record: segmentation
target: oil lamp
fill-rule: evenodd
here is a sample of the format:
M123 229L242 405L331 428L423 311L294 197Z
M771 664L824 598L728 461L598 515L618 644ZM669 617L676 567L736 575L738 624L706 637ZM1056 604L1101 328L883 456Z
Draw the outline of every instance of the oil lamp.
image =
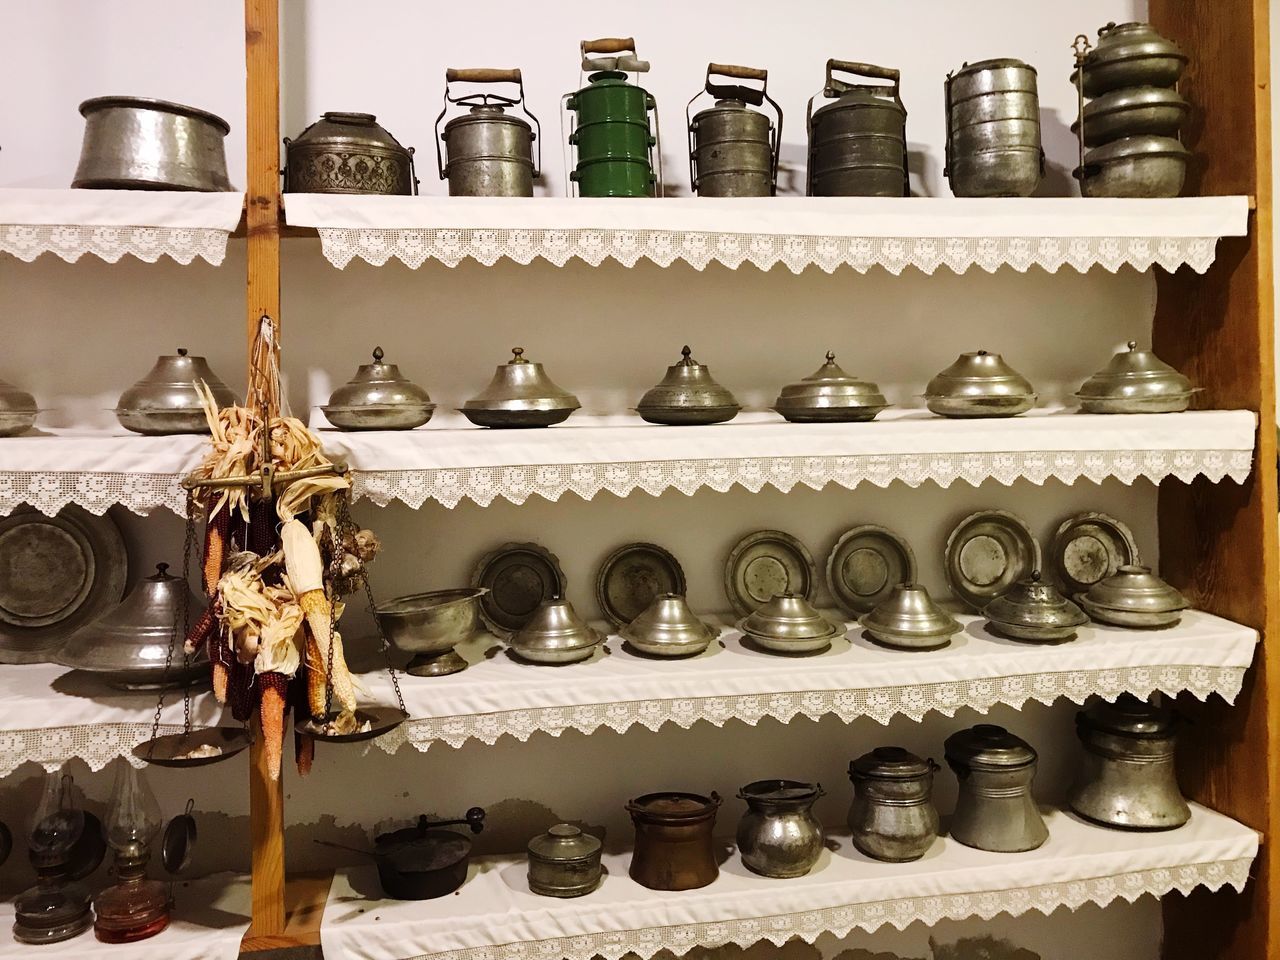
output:
M99 893L94 900L96 937L104 943L125 943L146 939L164 930L169 924L171 903L166 883L146 879L146 870L151 852L151 842L161 824L160 810L155 797L140 772L121 759L118 764L106 834L107 843L115 850L114 872L118 882Z

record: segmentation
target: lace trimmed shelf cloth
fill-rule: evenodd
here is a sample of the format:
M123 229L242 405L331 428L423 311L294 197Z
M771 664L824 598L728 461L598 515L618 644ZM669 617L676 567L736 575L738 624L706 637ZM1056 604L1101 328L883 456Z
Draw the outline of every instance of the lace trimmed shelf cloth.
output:
M341 269L356 258L379 266L394 258L415 269L430 259L454 266L469 257L489 266L505 257L524 265L539 257L561 267L575 257L595 266L610 258L630 267L643 258L664 266L681 260L701 270L714 261L735 268L747 262L766 270L780 263L796 273L813 264L830 273L844 264L863 273L877 265L897 275L911 265L927 274L945 266L960 274L974 265L990 272L1006 265L1023 272L1036 265L1053 273L1066 265L1082 272L1099 265L1114 272L1126 264L1143 271L1155 265L1171 271L1186 264L1202 274L1213 261L1217 239L1246 233L1248 200L1242 196L1141 200L1082 198L665 198L661 199L515 198L371 197L291 194L285 199L288 224L318 229L325 257Z
M244 198L239 192L211 193L172 191L42 189L0 188L0 250L28 263L44 253L52 253L70 263L89 253L113 264L127 254L149 263L165 255L184 265L199 257L216 266L224 261L228 238L240 221Z
M1145 697L1158 690L1171 696L1185 690L1204 700L1214 692L1233 703L1255 652L1258 636L1254 630L1199 611L1188 611L1179 625L1155 634L1098 624L1085 625L1074 642L1052 646L1010 644L988 634L980 616L957 614L965 627L948 648L926 654L903 653L870 644L855 625L824 654L803 658L780 657L745 648L737 630L722 628L721 641L696 658L674 661L640 658L625 652L617 635L608 638L608 650L566 672L555 672L520 664L503 654L485 657L494 638L484 636L459 648L471 668L447 677L402 685L410 720L375 742L390 752L407 743L422 751L439 741L455 747L473 739L492 744L505 734L523 741L539 731L557 736L569 729L588 734L605 727L620 733L636 725L655 731L669 722L686 728L701 720L720 726L731 719L753 724L768 716L783 722L834 715L847 722L866 715L884 724L900 714L917 721L933 710L951 717L962 707L985 712L1000 704L1019 708L1033 700L1048 704L1061 697L1081 704L1094 694L1113 699L1124 691ZM385 674L368 674L361 679L374 700L390 702L393 694Z
M1129 484L1142 476L1154 482L1170 476L1189 481L1198 475L1242 482L1251 470L1257 419L1251 411L1196 411L1177 414L1112 416L1082 414L1059 408L1041 408L1023 417L985 420L948 420L917 409L888 410L872 423L790 424L769 412L745 412L729 423L684 430L646 424L636 415L577 415L564 424L542 431L496 431L473 428L458 414L440 414L422 428L394 433L346 433L326 428L320 431L327 450L347 461L354 471L354 492L383 505L398 499L417 509L430 498L452 508L466 498L484 506L500 498L520 505L535 494L553 501L570 491L587 500L604 490L622 497L638 491L656 495L671 488L690 495L703 487L723 492L737 485L756 492L768 484L785 492L800 484L817 490L831 482L850 489L867 482L882 487L899 480L915 487L930 480L944 487L961 480L977 485L991 478L1003 483L1119 479Z
M1186 827L1163 833L1123 832L1090 825L1063 811L1048 814L1050 839L1031 853L999 854L970 849L944 837L924 859L903 865L874 862L854 850L846 834L834 833L835 850L826 850L809 876L773 881L749 873L734 854L721 868L719 878L707 887L673 894L645 888L628 878L629 852L606 853L604 883L593 893L569 901L542 897L529 892L523 858L480 858L455 896L415 903L365 899L377 887L376 868L364 865L337 873L321 921L321 945L329 960L588 960L596 955L615 960L630 952L647 959L665 948L678 955L692 948L769 941L777 945L795 936L811 943L824 932L843 936L855 929L872 931L887 924L902 930L911 923L1040 912L1195 889L1243 888L1260 843L1256 831L1197 804Z

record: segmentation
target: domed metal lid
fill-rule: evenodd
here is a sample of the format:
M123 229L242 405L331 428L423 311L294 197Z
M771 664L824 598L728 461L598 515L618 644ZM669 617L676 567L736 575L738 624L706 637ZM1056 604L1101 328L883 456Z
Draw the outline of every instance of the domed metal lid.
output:
M412 407L419 408L432 405L426 390L406 378L400 372L397 364L383 362L384 352L380 346L374 348L372 355L373 362L359 366L354 376L344 385L331 394L327 409L347 409L373 407Z
M1128 22L1120 24L1110 23L1098 30L1099 41L1087 54L1084 61L1086 72L1091 67L1150 57L1173 58L1186 62L1188 58L1176 44L1160 35L1148 22Z
M550 827L546 832L534 837L528 842L527 847L530 857L541 860L559 863L568 863L593 860L601 853L602 842L596 837L584 832L577 826L565 823L560 823Z
M812 802L823 796L824 792L820 784L782 779L769 779L751 782L738 790L739 799L767 804L771 803L788 804Z
M150 371L122 394L117 405L118 410L157 410L200 409L201 403L194 384L201 380L208 386L219 406L230 406L236 403L235 395L213 372L204 357L189 355L187 349L179 347L175 355L160 355Z
M542 602L532 614L526 624L511 639L510 644L518 652L528 650L551 650L560 651L577 650L598 645L604 638L582 618L567 600L560 598L552 598Z
M1148 157L1172 157L1187 158L1192 154L1177 138L1147 134L1120 138L1092 149L1085 154L1083 165L1087 168L1117 161Z
M1076 394L1078 399L1120 399L1166 397L1185 397L1195 392L1188 378L1158 358L1153 351L1137 349L1137 341L1128 341L1127 350L1116 353L1105 367L1087 379Z
M0 380L0 413L32 413L37 412L36 402L32 395L3 380Z
M878 633L905 638L921 639L950 636L961 629L961 623L936 604L924 586L914 583L906 583L895 586L889 596L870 611L861 621L863 626Z
M404 147L386 130L376 122L376 115L356 112L325 112L320 119L307 127L292 142L286 138L286 145L292 148L301 147L324 149L335 146L373 148L409 156L412 151Z
M1180 592L1152 573L1149 567L1134 565L1120 566L1117 572L1093 585L1085 595L1087 601L1101 608L1136 613L1169 613L1186 609L1191 605Z
M1005 362L1001 355L980 350L973 352L963 353L949 366L937 374L928 384L925 394L926 398L951 399L969 399L977 397L1009 397L1034 398L1035 392L1030 382Z
M1165 706L1156 706L1129 693L1123 693L1114 703L1102 701L1087 709L1077 713L1076 722L1080 734L1091 731L1138 739L1164 739L1173 735L1178 720L1171 709Z
M834 353L829 350L826 354L826 362L811 375L783 387L774 407L778 412L812 409L849 408L883 410L889 405L877 385L851 376L836 363Z
M1030 745L1001 726L989 724L980 724L953 734L945 740L944 748L947 761L954 768L1002 770L1021 768L1037 763L1037 753Z
M690 609L684 596L678 594L669 593L658 595L645 610L619 631L621 638L653 646L666 646L676 648L705 646L719 634L717 629L699 620Z
M841 627L827 620L802 596L790 593L775 596L761 605L751 614L739 621L739 629L744 633L778 641L797 640L816 640L826 637L833 637L843 631Z
M704 408L740 408L731 392L716 382L707 366L697 362L692 358L690 346L686 345L682 348L682 360L670 366L662 380L644 394L636 408L643 413L648 410Z
M899 746L882 746L862 755L850 763L849 776L854 781L868 779L899 780L914 780L928 775L938 768L932 760L925 760Z
M1004 594L995 598L983 608L982 614L990 621L1013 626L1057 628L1067 629L1088 623L1088 617L1078 605L1064 596L1051 584L1041 580L1039 571L1035 571L1030 578L1018 581Z
M546 374L541 363L529 361L523 357L524 348L514 347L510 361L497 367L492 380L482 392L464 403L463 410L523 411L528 410L577 410L581 405L576 397L553 382Z

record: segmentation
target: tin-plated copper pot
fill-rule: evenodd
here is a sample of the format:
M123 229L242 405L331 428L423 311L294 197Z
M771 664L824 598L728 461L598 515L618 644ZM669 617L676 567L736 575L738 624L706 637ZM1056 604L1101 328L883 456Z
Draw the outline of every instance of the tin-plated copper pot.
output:
M824 793L821 785L787 780L761 780L742 786L737 797L746 802L748 808L740 820L736 832L737 847L745 867L762 876L784 879L803 876L811 870L824 848L824 833L811 808Z
M1136 341L1129 341L1127 350L1116 353L1105 367L1086 380L1075 395L1081 402L1082 411L1088 413L1156 413L1179 412L1187 409L1192 395L1200 389L1192 386L1189 379L1159 358L1150 350L1138 350Z
M803 597L794 593L785 593L774 597L762 604L751 614L739 621L738 628L750 640L766 650L783 653L807 653L825 650L836 637L843 635L843 626L827 620Z
M396 364L385 363L382 347L375 347L372 354L372 363L360 365L352 379L331 393L328 404L321 408L331 424L341 430L385 430L412 429L429 421L435 407L426 390L404 377Z
M224 140L231 127L224 119L198 108L156 99L114 96L85 100L78 109L86 121L80 157L72 188L177 190L217 192L233 190L227 174Z
M414 170L413 147L405 148L387 131L378 124L374 114L347 112L326 112L320 119L303 130L295 141L285 137L286 163L284 172L284 192L351 194L410 195L417 193L418 182Z
M1180 621L1182 612L1191 605L1180 592L1152 572L1149 567L1137 565L1120 566L1116 573L1096 583L1079 598L1081 606L1092 619L1117 626L1147 629L1174 626Z
M1184 185L1187 165L1191 154L1176 137L1143 134L1123 138L1092 149L1084 156L1083 165L1074 172L1080 180L1082 195L1086 197L1169 198L1180 196Z
M19 389L6 381L0 380L0 438L18 435L28 430L34 423L39 412L34 398L31 394Z
M1036 71L1029 65L1017 59L993 59L967 65L948 75L944 86L947 129L945 175L957 197L1027 197L1035 191L1044 173L1044 153L1042 149Z
M179 348L176 355L160 356L151 370L140 380L120 395L115 412L118 420L126 429L140 434L155 435L209 433L209 428L196 386L197 380L207 384L219 408L236 404L235 395L212 371L204 357L190 356L184 348Z
M573 824L560 823L552 826L545 833L531 839L528 844L528 880L531 891L539 895L561 898L571 898L585 895L596 889L602 878L602 842Z
M722 799L714 791L708 796L678 792L659 792L645 795L631 801L626 806L635 827L635 843L629 873L636 882L651 889L677 891L703 887L713 882L719 874L713 839L715 818Z
M835 99L813 110L814 96L809 99L807 111L808 149L806 192L808 196L908 196L909 186L905 132L906 111L899 94L899 70L865 63L828 59L822 97ZM886 81L880 84L855 83L833 76L837 71L858 78Z
M496 368L493 378L482 392L464 403L461 411L475 425L496 428L524 428L549 426L563 422L581 405L576 397L553 382L545 372L542 364L524 359L522 347L514 347L512 360Z
M825 363L812 374L797 382L783 386L773 408L790 422L854 422L871 420L889 405L877 385L849 375L836 363L834 353L828 350Z
M997 852L1021 852L1039 848L1048 838L1048 831L1031 792L1038 756L1029 744L997 725L980 724L954 734L945 741L945 757L960 783L957 804L950 825L950 836L958 842L979 849Z
M778 154L782 125L782 109L767 93L767 70L712 63L708 65L704 88L690 99L686 112L690 151L690 182L695 195L707 197L752 197L773 196L776 187ZM713 83L712 76L759 81L760 87ZM690 117L693 104L704 93L715 98L715 104ZM750 107L760 107L766 101L777 120Z
M1086 97L1097 97L1117 89L1148 86L1166 88L1175 86L1189 59L1173 42L1163 37L1148 23L1130 22L1117 25L1113 21L1098 30L1098 42L1086 56L1083 65L1083 92ZM1072 83L1077 82L1073 72Z
M454 648L480 632L480 600L489 592L486 587L441 590L401 597L379 604L373 612L387 641L399 650L414 654L405 670L410 675L424 677L447 676L467 668L467 662Z
M980 351L961 354L955 362L935 376L929 383L924 396L929 410L938 415L957 418L971 418L1015 416L1030 410L1035 404L1036 394L1029 381L1005 362L1001 355Z
M1065 597L1051 584L1040 580L1040 575L1037 570L1030 578L1016 583L1005 593L991 600L982 610L990 629L1001 636L1029 643L1060 643L1075 639L1077 628L1088 622L1088 618L1078 605Z
M698 363L691 356L690 346L686 345L682 348L682 360L669 367L662 380L644 394L636 408L643 419L652 423L671 425L702 425L724 422L732 419L741 409L731 392L714 380L708 366Z
M639 616L620 629L620 636L636 651L652 656L671 657L683 657L695 655L704 651L720 632L714 627L699 620L690 609L684 596L677 594L660 594Z
M604 640L603 636L578 615L570 603L561 597L542 601L527 623L509 640L512 651L520 658L533 663L554 665L577 662L589 658Z
M933 600L924 586L913 583L905 583L895 586L890 594L862 618L861 624L874 641L885 646L909 650L934 650L950 645L952 636L961 631L962 625Z
M901 747L888 746L877 748L850 763L849 774L853 787L853 797L848 816L853 843L862 852L873 859L890 862L916 861L927 852L939 835L940 817L932 798L933 777L939 767L932 759L924 760Z
M439 175L442 180L448 179L450 196L531 196L540 166L540 124L526 106L521 71L517 69L450 69L446 70L445 105L436 121L436 141ZM454 82L476 84L511 83L517 86L518 94L516 98L486 92L450 96L450 84ZM441 133L440 126L451 104L469 108L469 112L450 119ZM519 109L529 120L506 111Z

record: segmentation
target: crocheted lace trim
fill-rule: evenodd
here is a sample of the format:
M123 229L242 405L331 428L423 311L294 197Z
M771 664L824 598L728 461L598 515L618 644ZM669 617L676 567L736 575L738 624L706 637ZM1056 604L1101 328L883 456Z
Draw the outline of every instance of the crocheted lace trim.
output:
M8 253L28 263L44 253L52 253L69 263L89 253L113 264L127 254L147 262L156 262L161 256L168 256L179 263L189 265L197 256L214 265L221 265L225 255L230 232L222 229L126 226L45 225L0 224L0 252Z

